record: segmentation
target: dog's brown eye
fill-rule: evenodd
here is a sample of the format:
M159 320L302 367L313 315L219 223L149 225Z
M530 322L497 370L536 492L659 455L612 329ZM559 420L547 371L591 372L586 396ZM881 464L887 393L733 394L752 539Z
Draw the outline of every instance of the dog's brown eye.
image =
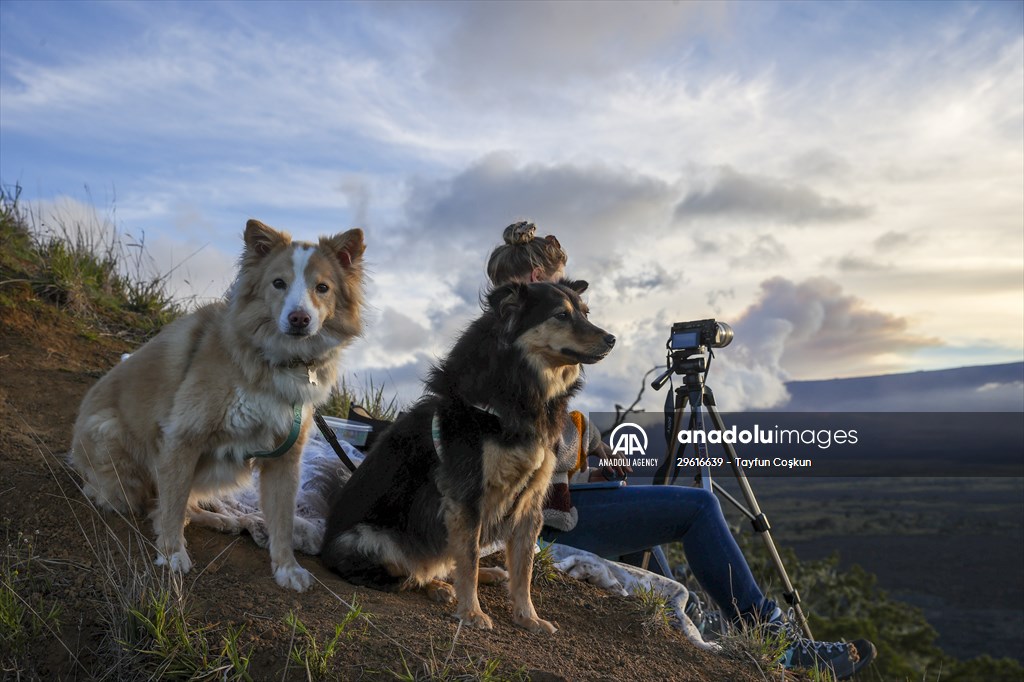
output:
M324 294L328 292L331 288L325 283L318 283L316 286L316 291L319 293Z
M570 319L570 313L567 311L563 311L554 315L555 318L563 321Z
M275 289L281 290L285 289L287 285L283 279L277 278L271 283Z

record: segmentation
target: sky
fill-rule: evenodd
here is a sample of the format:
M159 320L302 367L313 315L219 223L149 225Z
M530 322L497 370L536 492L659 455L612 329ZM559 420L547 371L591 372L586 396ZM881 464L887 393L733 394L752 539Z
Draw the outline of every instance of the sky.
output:
M665 364L665 343L673 322L715 317L734 326L737 340L717 353L709 380L725 410L772 406L786 400L785 382L1009 362L1024 360L1024 2L409 3L19 2L0 2L0 184L19 188L41 231L80 223L87 230L116 229L128 243L143 243L152 272L166 273L174 293L197 304L222 296L233 276L245 221L252 216L305 240L359 226L367 232L368 302L366 333L342 358L350 385L383 387L406 405L420 395L420 378L478 312L487 257L506 225L526 218L557 237L569 255L568 275L588 280L591 319L620 339L609 358L590 368L580 407L605 412L635 399L646 371ZM639 404L657 410L664 396L647 388Z

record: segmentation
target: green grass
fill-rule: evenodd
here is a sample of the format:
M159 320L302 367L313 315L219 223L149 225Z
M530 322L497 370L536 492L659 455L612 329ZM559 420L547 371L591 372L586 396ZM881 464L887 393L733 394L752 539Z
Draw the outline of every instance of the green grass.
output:
M120 232L110 220L94 217L95 229L90 229L81 224L44 224L41 217L32 215L20 201L21 187L0 188L0 305L14 305L19 295L51 304L72 314L74 318L104 333L115 334L140 343L152 336L163 326L183 313L185 308L173 299L168 288L169 274L155 274L144 243Z
M12 535L9 521L4 522L4 549L0 558L0 669L6 673L29 674L33 673L30 656L36 648L49 645L49 641L59 637L61 613L60 605L50 601L43 596L49 592L47 581L36 573L37 559L33 551L32 536L22 532Z
M354 598L351 606L340 624L336 624L332 635L320 640L294 612L290 612L286 618L286 624L292 629L292 640L289 650L289 660L304 669L308 680L322 680L337 679L337 673L334 668L333 661L339 650L339 642L344 634L350 641L355 635L365 633L367 616ZM350 628L351 624L363 620L363 627L359 629Z
M252 681L249 671L249 654L240 650L239 639L243 627L230 627L221 635L219 648L212 648L210 642L213 626L195 626L186 609L185 600L175 595L171 589L161 587L144 594L140 603L128 608L128 627L132 639L118 642L130 654L134 674L144 673L150 679L169 678L187 680L211 679Z
M552 543L547 543L541 542L540 549L534 555L533 562L532 582L535 584L549 584L557 581L561 574L555 566L555 562L551 550Z
M340 386L332 391L327 403L318 408L322 415L347 418L352 406L357 405L365 409L370 418L385 421L394 421L401 408L396 395L386 399L384 392L384 387L376 385L371 377L360 386L350 386L347 380L343 379Z
M101 679L118 680L147 680L156 679L249 681L250 652L243 650L240 641L244 627L202 622L192 613L191 598L182 576L154 563L155 548L135 519L120 519L125 523L117 524L83 497L81 501L67 501L74 511L85 507L85 514L75 511L75 518L92 549L91 576L99 590L99 619L104 629L96 651L104 669Z
M716 642L721 645L723 653L728 657L752 663L761 671L777 671L781 669L780 662L790 644L784 633L771 631L759 626L751 627L729 627ZM830 678L814 677L815 681L828 682ZM813 674L813 671L800 671L805 674Z
M633 595L638 601L643 614L642 626L646 632L666 631L672 628L673 611L664 595L652 586L637 588Z
M473 657L468 655L456 657L455 649L458 636L457 632L450 645L445 647L439 652L431 641L429 655L420 658L418 666L411 668L403 652L400 657L401 669L388 671L393 678L401 682L527 682L530 678L526 670L522 667L511 670L502 667L501 658Z

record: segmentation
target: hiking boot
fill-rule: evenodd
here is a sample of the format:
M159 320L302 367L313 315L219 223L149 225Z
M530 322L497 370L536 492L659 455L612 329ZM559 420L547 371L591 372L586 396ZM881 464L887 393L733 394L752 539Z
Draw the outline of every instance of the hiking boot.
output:
M783 667L792 668L815 669L819 671L828 670L835 674L837 680L845 680L850 678L858 671L871 663L877 653L873 643L862 639L851 642L822 642L801 638L801 640L793 642L787 650L782 660Z
M784 620L781 617L768 623L765 627L770 632L783 634L790 643L780 662L786 668L801 668L821 671L830 670L838 680L848 679L872 662L878 653L871 642L861 639L850 642L832 642L816 641L805 638L795 622Z

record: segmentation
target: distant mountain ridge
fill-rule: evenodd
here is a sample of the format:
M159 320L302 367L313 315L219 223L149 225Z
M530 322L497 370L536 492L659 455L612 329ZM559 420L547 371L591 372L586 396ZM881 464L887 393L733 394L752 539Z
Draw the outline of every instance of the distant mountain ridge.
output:
M776 411L916 411L1024 411L1024 362L1009 363L852 378L806 381L791 381L786 384L790 397L788 402L772 409Z

